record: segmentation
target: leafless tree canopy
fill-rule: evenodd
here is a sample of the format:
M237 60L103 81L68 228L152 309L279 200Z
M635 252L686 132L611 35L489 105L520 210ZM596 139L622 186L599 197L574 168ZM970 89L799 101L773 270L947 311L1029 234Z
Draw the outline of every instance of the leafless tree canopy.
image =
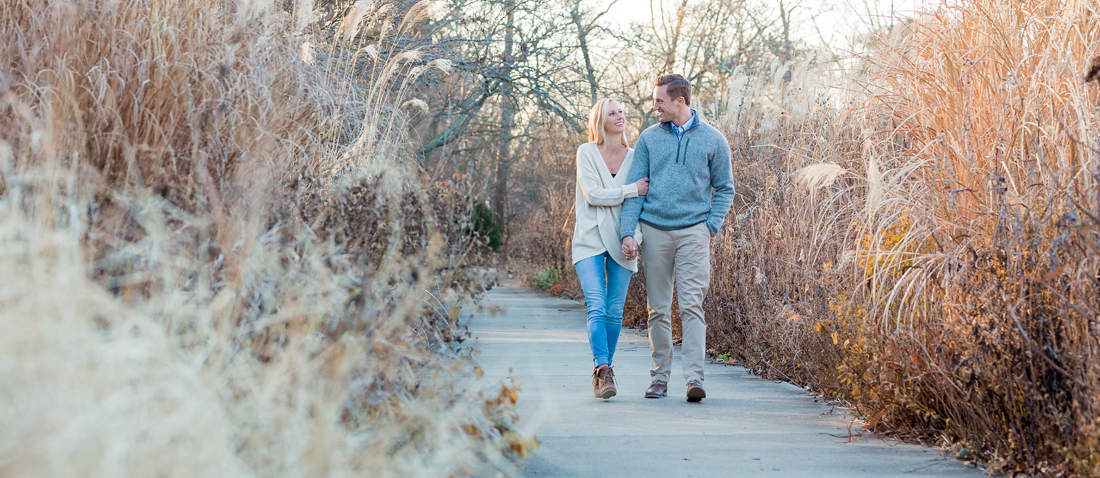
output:
M616 97L626 106L634 135L655 120L649 108L652 83L658 74L677 71L690 79L703 103L719 97L723 86L737 68L759 69L776 60L785 61L805 48L790 36L790 11L799 5L747 0L651 0L646 6L654 16L651 22L625 25L610 17L613 1L553 0L451 0L437 4L425 21L399 45L373 45L370 34L363 35L357 48L374 48L382 53L419 48L421 65L439 59L448 60L451 72L429 71L417 78L414 95L426 103L425 111L412 112L419 160L432 179L453 179L466 182L490 206L508 238L519 217L526 221L548 210L537 188L569 189L569 175L548 177L552 163L572 163L572 149L583 140L584 118L590 105L601 97ZM333 35L354 2L346 1L320 4L310 27ZM373 75L372 59L365 54L353 75ZM409 9L414 4L407 0L400 8Z

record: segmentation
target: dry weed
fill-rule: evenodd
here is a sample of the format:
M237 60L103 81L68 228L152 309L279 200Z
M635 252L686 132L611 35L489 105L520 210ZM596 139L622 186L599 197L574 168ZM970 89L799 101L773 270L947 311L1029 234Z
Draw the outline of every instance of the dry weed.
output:
M515 387L483 392L475 387L473 363L454 350L456 317L483 286L470 262L483 246L468 239L465 195L446 185L427 187L407 160L403 116L395 106L410 100L407 76L418 74L415 55L393 55L364 81L343 73L362 70L342 43L296 35L309 13L289 14L246 2L56 1L21 0L0 6L0 113L0 274L0 400L0 475L187 476L421 476L492 475L515 471L510 459L527 452L533 443L513 432ZM409 12L372 10L364 21L374 33L399 32L418 21L422 5Z
M974 0L942 5L922 18L900 25L846 71L835 65L792 66L789 83L778 82L780 66L768 77L736 80L725 102L712 109L732 141L739 177L754 192L755 200L737 209L715 250L713 294L708 300L713 341L737 353L747 365L764 374L788 378L852 402L875 429L915 439L964 444L996 470L1046 476L1067 472L1088 476L1100 475L1095 414L1100 379L1097 316L1100 306L1100 194L1100 145L1096 139L1097 89L1084 81L1099 38L1095 3L1084 2Z

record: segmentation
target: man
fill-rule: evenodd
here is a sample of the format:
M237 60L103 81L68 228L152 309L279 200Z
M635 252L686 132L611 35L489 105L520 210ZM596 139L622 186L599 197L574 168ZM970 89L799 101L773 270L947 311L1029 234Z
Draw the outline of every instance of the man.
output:
M627 183L647 177L651 180L647 196L625 200L623 205L620 232L623 252L630 261L638 255L638 243L633 236L636 224L640 221L643 240L641 247L648 301L651 354L651 386L644 392L647 398L666 397L672 362L671 307L674 277L683 331L681 352L683 373L687 384L687 401L700 402L706 395L703 386L703 367L706 345L706 326L702 306L710 282L710 240L720 229L735 197L729 143L721 133L705 122L691 106L691 85L682 75L673 74L658 77L652 99L660 122L641 132Z

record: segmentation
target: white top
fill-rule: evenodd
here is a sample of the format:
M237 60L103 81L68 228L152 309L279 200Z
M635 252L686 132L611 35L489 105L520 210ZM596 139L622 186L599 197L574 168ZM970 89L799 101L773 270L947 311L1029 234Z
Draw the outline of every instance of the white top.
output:
M639 197L636 183L625 184L633 160L634 150L629 148L617 175L612 176L596 144L590 142L581 145L577 150L576 223L572 243L572 260L574 264L584 259L602 254L607 251L617 264L633 272L637 272L637 260L626 260L621 250L620 229L621 206L625 199ZM642 239L640 227L636 227L634 238L640 243Z

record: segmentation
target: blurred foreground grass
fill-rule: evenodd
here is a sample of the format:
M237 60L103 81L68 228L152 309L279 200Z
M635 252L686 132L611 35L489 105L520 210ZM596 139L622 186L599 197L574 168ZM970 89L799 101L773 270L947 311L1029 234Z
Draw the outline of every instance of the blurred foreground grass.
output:
M516 390L510 383L484 393L475 385L475 366L455 345L457 315L487 284L475 266L486 245L468 237L469 200L446 183L427 186L410 164L402 124L403 79L446 63L414 62L415 54L360 60L351 44L362 27L398 34L415 26L424 6L345 19L335 39L309 39L299 34L290 14L244 2L130 0L117 2L15 0L0 5L0 10L0 246L0 476L486 476L514 472L512 461L534 444L513 431ZM357 61L377 61L366 80L352 73Z

